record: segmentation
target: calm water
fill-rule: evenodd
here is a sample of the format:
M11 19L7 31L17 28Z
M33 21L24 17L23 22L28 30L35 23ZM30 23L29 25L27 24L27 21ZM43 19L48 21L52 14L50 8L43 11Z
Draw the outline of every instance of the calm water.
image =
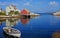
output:
M52 15L42 15L31 19L17 19L17 23L15 24L15 22L14 23L15 25L11 27L15 28L21 31L21 38L52 38L52 34L54 34L55 32L59 32L60 33L59 31L60 31L60 17L57 16L52 16ZM6 26L6 22L5 21L0 24L0 38L4 38L4 35L3 35L3 29L2 28ZM13 23L13 22L12 23ZM13 24L12 24L13 25Z

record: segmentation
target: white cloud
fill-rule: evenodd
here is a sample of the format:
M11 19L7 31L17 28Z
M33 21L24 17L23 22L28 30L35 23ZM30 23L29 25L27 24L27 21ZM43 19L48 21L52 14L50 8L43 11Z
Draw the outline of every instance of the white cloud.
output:
M10 3L11 6L11 4L16 5L20 5L17 3Z
M7 5L7 3L5 2L0 2L0 5Z
M24 2L28 1L32 2L34 0L20 0Z
M50 1L49 4L53 6L57 6L59 4L55 1Z
M32 1L34 0L29 0Z
M20 5L18 3L14 3L6 2L0 2L0 5L9 5L11 4L16 5Z
M23 4L27 6L33 6L29 3L31 2L27 2Z
M31 3L28 2L24 3L24 5L31 5L29 4Z

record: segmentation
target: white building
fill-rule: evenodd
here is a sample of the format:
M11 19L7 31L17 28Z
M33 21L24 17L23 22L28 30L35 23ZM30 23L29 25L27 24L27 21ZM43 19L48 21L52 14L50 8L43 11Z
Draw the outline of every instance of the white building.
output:
M0 8L0 12L2 12L2 8Z
M1 13L1 9L0 11Z
M17 9L16 6L12 5L8 6L6 8L6 14L7 16L9 12L12 11L16 11L20 12L21 11Z

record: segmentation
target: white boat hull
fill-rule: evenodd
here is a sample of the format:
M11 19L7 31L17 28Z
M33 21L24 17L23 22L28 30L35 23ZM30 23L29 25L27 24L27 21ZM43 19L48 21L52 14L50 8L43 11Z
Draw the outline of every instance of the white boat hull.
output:
M22 33L18 30L10 27L4 27L3 30L4 30L4 34L10 37L15 37L20 38L21 34ZM7 29L11 29L14 30L11 32L7 32L6 28ZM14 31L15 31L16 32L12 32Z

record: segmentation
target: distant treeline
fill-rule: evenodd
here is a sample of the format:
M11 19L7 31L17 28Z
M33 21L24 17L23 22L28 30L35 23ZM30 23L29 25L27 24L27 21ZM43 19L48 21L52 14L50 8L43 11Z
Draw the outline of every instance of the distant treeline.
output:
M46 14L49 15L47 14L52 15L53 15L53 13L37 13L42 15Z

